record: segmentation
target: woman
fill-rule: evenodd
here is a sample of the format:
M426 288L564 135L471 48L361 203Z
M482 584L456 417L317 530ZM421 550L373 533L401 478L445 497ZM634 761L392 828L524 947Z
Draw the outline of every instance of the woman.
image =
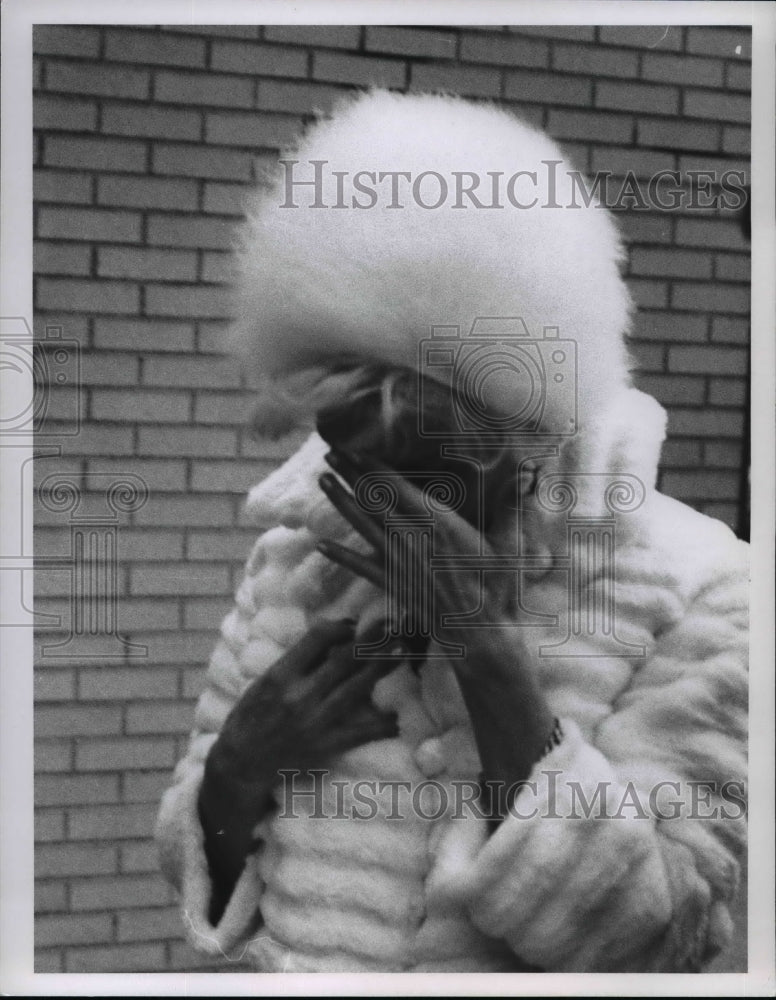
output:
M179 889L191 941L206 952L245 954L263 971L697 971L727 942L744 838L747 582L746 549L725 526L657 493L653 486L666 417L655 401L631 388L624 340L631 306L619 272L620 244L606 211L580 196L579 180L550 140L495 108L445 98L377 93L362 96L316 127L254 207L242 255L242 340L263 375L259 423L279 433L306 416L318 427L298 453L251 492L248 505L261 531L210 665L209 685L199 702L190 749L162 803L158 830L164 870Z

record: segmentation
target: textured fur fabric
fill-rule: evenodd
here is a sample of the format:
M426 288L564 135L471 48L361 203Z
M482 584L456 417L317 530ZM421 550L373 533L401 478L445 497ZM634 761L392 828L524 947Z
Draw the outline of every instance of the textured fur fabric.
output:
M558 612L558 626L520 629L524 650L566 732L564 742L535 767L525 818L509 817L492 836L478 817L389 820L385 808L372 821L336 820L336 780L450 781L475 778L480 770L471 727L449 663L430 659L417 676L405 665L379 683L374 700L399 712L400 738L369 744L336 760L323 784L324 819L311 817L312 805L298 802L299 819L274 817L259 830L263 843L249 863L219 927L206 921L209 885L195 803L206 754L235 699L318 617L369 616L383 601L373 588L329 564L314 548L317 538L334 537L353 544L352 530L324 500L317 485L326 446L315 434L293 458L252 492L249 507L261 531L210 665L207 688L198 703L191 746L162 802L158 828L164 870L180 891L185 923L193 945L212 954L246 955L264 971L510 971L535 966L552 971L694 971L730 938L729 904L735 892L745 824L721 793L725 782L746 779L747 548L725 526L651 490L642 506L617 518L616 619L619 639L645 646L645 656L618 659L601 655L602 636L591 636L585 654L569 658L540 654L540 646L561 642L568 628L567 588L557 572L525 574L524 607ZM664 420L655 402L630 389L601 417L596 469L636 473L646 480ZM531 511L531 497L523 497L526 550L563 555L563 518ZM644 804L623 809L619 818L570 817L573 794L591 801L603 781L614 812L629 795ZM649 792L661 782L682 810L677 818L662 804L663 819L649 808ZM701 800L701 819L688 816L694 791L689 782L710 782Z
M657 493L654 487L666 416L654 400L629 387L624 345L630 302L617 270L619 240L604 210L568 210L282 209L282 181L257 200L243 259L243 340L268 377L283 377L309 364L329 364L343 355L413 367L430 324L456 324L465 333L476 316L523 316L535 340L549 324L578 343L580 432L538 459L519 502L520 553L545 559L520 575L520 608L550 617L517 630L521 660L535 672L566 736L537 766L516 800L522 816L510 816L494 830L471 811L390 819L390 803L369 820L337 819L338 806L349 810L355 781L434 781L452 793L454 781L477 779L480 765L470 721L449 661L430 657L417 673L404 663L374 689L375 703L398 713L400 736L366 745L333 760L322 787L324 818L313 817L313 800L296 801L298 818L284 818L282 807L257 830L259 842L217 927L208 924L209 882L196 806L205 758L235 700L318 618L371 618L383 611L383 594L325 559L314 547L322 537L357 545L359 540L318 488L326 446L317 435L250 493L249 509L260 532L212 658L189 749L162 801L157 830L164 872L178 888L189 940L206 954L248 957L262 971L677 971L697 971L727 940L745 835L744 818L725 794L725 783L746 780L748 549L725 526ZM564 161L551 141L497 109L449 99L376 93L348 105L333 122L319 124L295 155L301 169L309 159L329 160L329 170L537 171L541 201L542 160ZM615 572L584 564L574 582L582 604L609 591L614 596L617 639L641 654L611 656L611 634L581 628L571 657L558 648L570 632L569 516L540 495L545 484L570 482L577 496L573 514L616 530ZM614 477L638 476L646 495L626 512L614 514L604 484ZM607 810L585 809L606 788ZM300 206L312 189L295 190ZM657 810L651 793L663 788Z

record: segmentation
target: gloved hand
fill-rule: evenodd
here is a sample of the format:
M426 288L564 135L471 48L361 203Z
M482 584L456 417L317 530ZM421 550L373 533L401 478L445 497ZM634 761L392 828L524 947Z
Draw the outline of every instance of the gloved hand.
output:
M403 656L400 646L387 659L357 659L354 654L355 621L347 619L317 624L247 689L228 716L207 758L198 804L213 887L210 912L211 924L220 919L252 847L254 826L273 809L272 791L279 782L279 770L305 770L322 767L339 754L371 741L397 736L396 714L380 712L370 701L374 683L397 666ZM359 642L377 641L383 634L384 623L380 622L359 637Z

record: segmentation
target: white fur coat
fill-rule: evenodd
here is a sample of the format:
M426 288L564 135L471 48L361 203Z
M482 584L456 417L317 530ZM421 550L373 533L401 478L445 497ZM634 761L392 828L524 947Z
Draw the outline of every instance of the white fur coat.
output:
M568 631L567 588L555 572L538 573L524 585L524 606L558 613L557 627L523 629L524 650L565 730L564 742L535 767L524 818L509 817L490 837L486 822L473 816L389 820L385 809L372 821L336 820L334 781L476 779L480 767L470 725L449 663L429 660L417 676L405 665L377 685L375 702L399 713L400 736L351 751L336 761L325 781L326 818L273 818L259 831L264 844L251 859L219 927L207 923L209 884L195 804L205 757L227 713L246 686L302 635L314 618L363 614L378 597L369 583L347 579L314 549L318 537L352 538L352 533L316 487L326 447L315 434L290 461L252 491L249 507L262 529L211 662L207 689L199 701L191 746L162 802L158 830L164 870L180 890L184 918L192 944L208 953L244 953L264 971L510 971L528 964L552 971L692 971L728 942L745 822L722 787L746 777L747 548L725 526L655 492L651 487L662 414L654 401L630 389L598 426L596 469L638 475L649 491L641 507L617 518L616 620L619 639L645 646L645 656L621 659L596 656L596 635L585 654L567 659L539 653L539 646L561 641ZM562 552L564 535L551 516L523 497L526 551ZM579 817L579 791L590 802L603 781L615 818ZM662 781L664 793L656 810L648 796Z
M624 344L630 302L616 267L620 252L615 227L601 209L474 210L315 210L309 188L296 190L301 208L282 210L282 181L257 199L243 254L243 336L249 352L271 378L346 354L414 367L419 342L434 322L468 328L476 316L523 316L536 339L546 323L577 342L580 431L552 456L543 458L519 504L523 554L542 559L520 578L522 607L555 616L554 623L517 629L525 660L537 674L566 736L538 765L518 797L528 815L508 817L493 833L477 816L389 819L385 808L369 821L275 815L261 826L260 841L217 928L207 923L209 885L196 804L206 756L235 700L317 617L369 616L383 595L328 562L314 547L320 537L353 542L351 531L318 489L325 445L317 436L252 492L249 505L260 533L210 665L207 687L198 704L190 748L161 804L158 829L164 871L180 890L183 917L192 943L207 953L243 955L264 971L509 971L532 966L551 971L679 971L696 969L727 941L744 837L744 819L724 791L746 777L748 550L725 526L655 492L654 483L666 416L655 401L629 388ZM332 170L537 171L539 201L547 198L543 161L560 163L558 201L570 197L563 158L552 141L495 108L442 98L374 94L362 98L313 131L296 154L301 165L325 159ZM330 818L339 780L453 781L477 778L480 766L467 713L449 663L431 658L417 674L406 664L377 684L375 701L398 712L400 735L344 754L331 768L323 789ZM612 520L616 529L615 572L603 580L595 567L582 568L574 581L584 600L605 585L615 594L617 639L644 650L637 656L611 657L610 637L581 628L574 657L551 651L569 632L568 510L552 509L554 475L572 483L578 497L571 516ZM603 484L616 476L643 483L646 496L627 513L612 513ZM605 787L616 818L577 815ZM659 811L650 799L661 788Z

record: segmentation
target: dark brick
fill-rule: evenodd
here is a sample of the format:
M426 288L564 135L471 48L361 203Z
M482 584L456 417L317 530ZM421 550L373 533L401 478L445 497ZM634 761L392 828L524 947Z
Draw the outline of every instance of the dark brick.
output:
M167 939L180 939L182 932L182 919L179 907L168 907L166 908L146 908L120 913L118 917L117 934L118 941L157 941Z
M409 28L388 26L368 25L366 29L366 50L391 54L443 59L455 57L457 40L456 33L422 28Z
M87 208L45 207L41 209L38 215L38 232L40 236L57 239L110 242L137 242L140 237L140 217L138 213Z
M669 367L672 371L710 374L745 375L748 370L747 351L733 347L709 346L674 346L669 348Z
M571 111L550 109L548 127L550 134L559 139L583 139L587 141L600 141L612 143L629 143L632 132L632 118L628 116L619 116L583 111Z
M189 702L170 701L150 703L148 701L127 706L127 734L188 733L192 727L194 706ZM170 776L167 771L161 771L154 775L160 788L154 790L161 791L169 784ZM148 775L134 775L137 779Z
M726 81L729 89L751 91L751 67L749 64L737 63L728 63Z
M193 210L197 208L198 197L196 181L176 178L168 179L145 177L132 177L124 175L104 175L97 178L97 202L102 205L129 207L146 209L159 208L170 210Z
M627 284L635 302L639 308L652 309L657 309L666 307L668 303L668 287L667 282L654 280L629 278Z
M95 803L119 802L118 775L70 774L38 774L35 779L35 800L37 805L83 805Z
M648 151L640 149L606 146L599 149L593 149L591 172L608 172L616 176L625 177L630 174L641 178L648 179L663 171L670 171L676 168L676 159L672 153ZM645 184L638 189L643 193L643 200L648 201L649 187ZM620 201L617 186L613 185L611 189L616 204Z
M111 97L143 99L148 97L150 89L150 74L149 70L112 65L104 63L95 64L48 60L46 66L46 81L48 90Z
M146 172L146 146L143 142L129 140L92 137L69 138L46 135L44 144L43 161L46 166L80 168L96 171L104 171L113 170L134 173Z
M104 133L167 139L197 140L201 137L202 124L200 112L165 107L141 106L112 103L106 105L103 109L101 129Z
M751 103L749 95L728 94L712 90L699 90L689 89L684 91L683 106L683 113L688 116L712 119L718 121L744 123L750 120Z
M65 812L61 809L35 809L34 826L34 836L36 842L45 842L60 841L64 839L65 819Z
M69 973L88 973L157 972L165 967L165 943L148 943L138 944L121 944L109 946L72 947L67 950L66 956L65 971Z
M64 312L138 313L139 309L139 288L126 282L102 281L93 281L63 278L41 278L37 281L37 303L39 308Z
M194 329L192 323L163 322L148 319L98 318L94 324L94 347L103 350L176 351L188 351L194 348Z
M76 920L70 915L39 916L35 922L35 942L37 946L88 944L110 941L113 935L111 914L106 913L81 915Z
M230 288L212 285L188 285L169 284L149 286L146 290L146 312L151 316L156 315L178 317L229 317L233 312L233 293Z
M665 472L662 481L663 490L671 495L682 499L705 500L731 500L737 498L740 487L738 476L734 473L725 473L718 471L694 470L690 472L670 470Z
M710 255L698 251L674 249L644 249L634 249L631 253L631 272L635 274L684 277L691 278L712 278L712 260Z
M510 99L541 102L545 101L553 104L590 106L592 102L592 85L590 81L568 76L561 76L555 73L543 73L518 71L506 73L505 97Z
M705 379L701 377L693 377L674 375L663 375L639 374L636 379L637 387L643 391L653 396L664 405L677 404L691 405L704 403L705 394Z
M749 342L750 331L749 322L745 319L729 316L713 317L711 338L713 342L745 344Z
M88 275L91 268L91 248L85 245L64 244L36 240L33 247L33 268L36 274L70 275Z
M749 282L751 275L750 259L748 255L738 254L717 254L715 261L715 277L726 281Z
M720 60L706 59L647 52L642 55L642 75L645 79L686 85L718 87L723 86L723 68Z
M285 42L295 45L305 45L323 48L338 48L353 49L358 47L360 35L360 27L356 25L265 25L263 36L265 40L275 42Z
M205 127L206 141L211 144L246 147L252 149L261 148L280 149L290 146L301 132L301 122L298 118L277 114L210 112L205 115Z
M508 26L508 32L529 36L587 42L595 40L595 27L588 25L570 25L566 26L554 25L531 26L523 25Z
M729 441L709 441L704 443L704 461L709 467L728 468L740 468L743 456L743 450L741 442Z
M154 86L154 96L157 101L171 103L194 104L199 107L218 106L250 108L253 104L255 85L252 79L240 76L217 75L210 73L190 73L166 71L158 71L155 77Z
M688 52L745 60L751 57L751 29L747 26L732 28L713 26L707 27L688 27L687 48ZM740 47L740 52L735 51Z
M688 467L700 465L702 461L701 454L701 442L684 439L669 439L664 443L661 453L661 465L671 467Z
M703 342L707 340L707 332L708 322L704 317L680 313L654 312L642 310L637 313L634 336L638 338L671 342L682 341Z
M724 249L747 249L747 244L737 223L723 219L687 219L678 219L677 225L676 240L678 245L695 246Z
M304 77L307 71L307 54L298 48L225 41L216 41L213 45L211 60L211 67L216 70L257 75Z
M158 455L222 456L226 454L236 454L236 435L234 431L220 428L187 427L183 428L167 428L162 436L156 428L139 428L138 455Z
M661 119L639 119L637 127L638 131L638 142L640 146L664 147L673 151L680 150L702 150L715 151L720 149L720 129L718 125L679 120Z
M747 402L747 386L744 379L720 378L709 380L709 404L717 406L723 406L744 407ZM737 466L741 462L737 461L733 465ZM736 443L735 447L740 450L740 446Z
M642 372L661 372L665 370L665 347L660 344L648 344L630 341L629 350L635 362L635 370Z
M36 704L49 701L68 701L75 697L75 676L74 671L61 669L47 670L37 668L34 675L34 696ZM40 534L40 528L35 533Z
M41 130L58 130L75 132L94 131L97 121L97 106L95 102L37 94L33 100L33 128Z
M313 79L327 82L347 84L358 86L403 87L405 80L406 69L403 61L360 56L336 52L315 52L313 56L313 66L312 73Z
M633 77L638 76L638 53L619 49L611 49L581 44L583 45L557 45L553 47L552 64L554 69L568 72L588 74L597 78L602 76Z
M546 67L548 63L548 44L539 40L484 34L473 34L463 33L461 41L461 60L466 61L510 66L537 67Z
M599 27L599 37L601 42L623 47L644 48L655 51L682 51L682 28L678 26L666 26L654 25L644 26L617 25Z
M115 739L91 739L81 742L76 748L76 768L81 771L106 770L111 771L141 769L152 767L172 767L174 763L174 748L170 739L147 737L143 739L122 737Z
M328 114L333 106L351 91L341 87L329 86L321 83L263 80L258 82L257 107L262 110L284 112L291 114L308 115L315 113Z
M72 173L61 170L53 170L39 169L34 171L33 180L33 195L36 202L57 202L81 204L89 204L92 199L92 181L90 177L80 173Z
M38 54L98 57L100 44L100 30L96 27L86 27L70 25L48 25L34 24L33 29L33 51Z
M204 25L184 25L178 24L162 26L165 32L199 35L208 38L216 36L221 37L249 39L257 39L260 35L262 28L257 25L228 25L211 23Z
M120 734L122 727L121 710L117 707L109 709L83 705L74 705L70 706L40 706L36 709L34 721L35 738L93 735Z
M161 669L157 666L149 667L137 665L132 667L116 666L105 669L83 669L79 676L79 695L81 699L97 701L111 701L116 699L139 698L157 699L174 697L177 692L177 675L175 671Z
M743 431L743 415L740 411L718 409L686 410L676 408L669 411L669 433L681 435L705 438L711 437L740 438Z
M146 64L195 66L204 67L205 61L206 43L204 39L183 37L161 32L132 29L107 28L105 59L142 65Z
M412 91L445 92L460 94L468 96L495 97L500 93L501 83L501 71L495 68L452 65L426 64L416 63L411 68L411 87Z
M247 191L245 185L214 182L207 182L205 186L203 207L205 212L242 217L245 213L245 206Z
M197 259L195 251L113 247L100 247L98 251L97 264L97 272L99 276L127 278L167 282L172 281L195 281L197 274Z
M648 84L605 81L596 81L595 101L596 107L627 111L657 111L667 114L675 114L679 108L679 90L675 87Z
M151 496L146 505L134 515L138 524L151 524L157 526L177 526L181 525L210 526L214 523L231 524L233 519L233 505L230 498L221 496L202 496L183 495L179 496Z
M659 212L655 214L648 214L644 211L618 212L617 219L626 240L632 244L670 244L672 240L672 233L673 229L671 215L667 212Z
M153 150L153 172L158 174L191 177L203 177L230 180L250 180L252 173L252 160L250 154L241 151L231 150L198 148L196 156L192 156L191 146L185 145L161 145L155 144Z
M59 880L43 881L37 879L34 885L34 908L36 914L65 911L68 907L65 882ZM36 853L44 848L49 845L36 845Z
M751 133L749 127L725 126L723 129L723 137L722 148L724 152L729 153L749 154L751 147Z
M234 461L221 460L208 462L200 461L192 462L192 487L193 491L212 492L217 484L219 491L224 491L244 494L270 471L266 466L259 462L246 460Z
M743 287L705 283L683 282L674 285L671 300L673 308L702 312L721 312L747 314L750 308L750 292L748 287Z
M153 246L170 247L186 247L228 250L232 248L235 234L234 222L230 219L223 220L200 216L175 216L151 213L148 219L148 243Z
M145 390L119 391L114 390L94 390L92 398L92 418L99 420L126 420L142 422L186 422L189 417L189 394L184 392L157 391Z

